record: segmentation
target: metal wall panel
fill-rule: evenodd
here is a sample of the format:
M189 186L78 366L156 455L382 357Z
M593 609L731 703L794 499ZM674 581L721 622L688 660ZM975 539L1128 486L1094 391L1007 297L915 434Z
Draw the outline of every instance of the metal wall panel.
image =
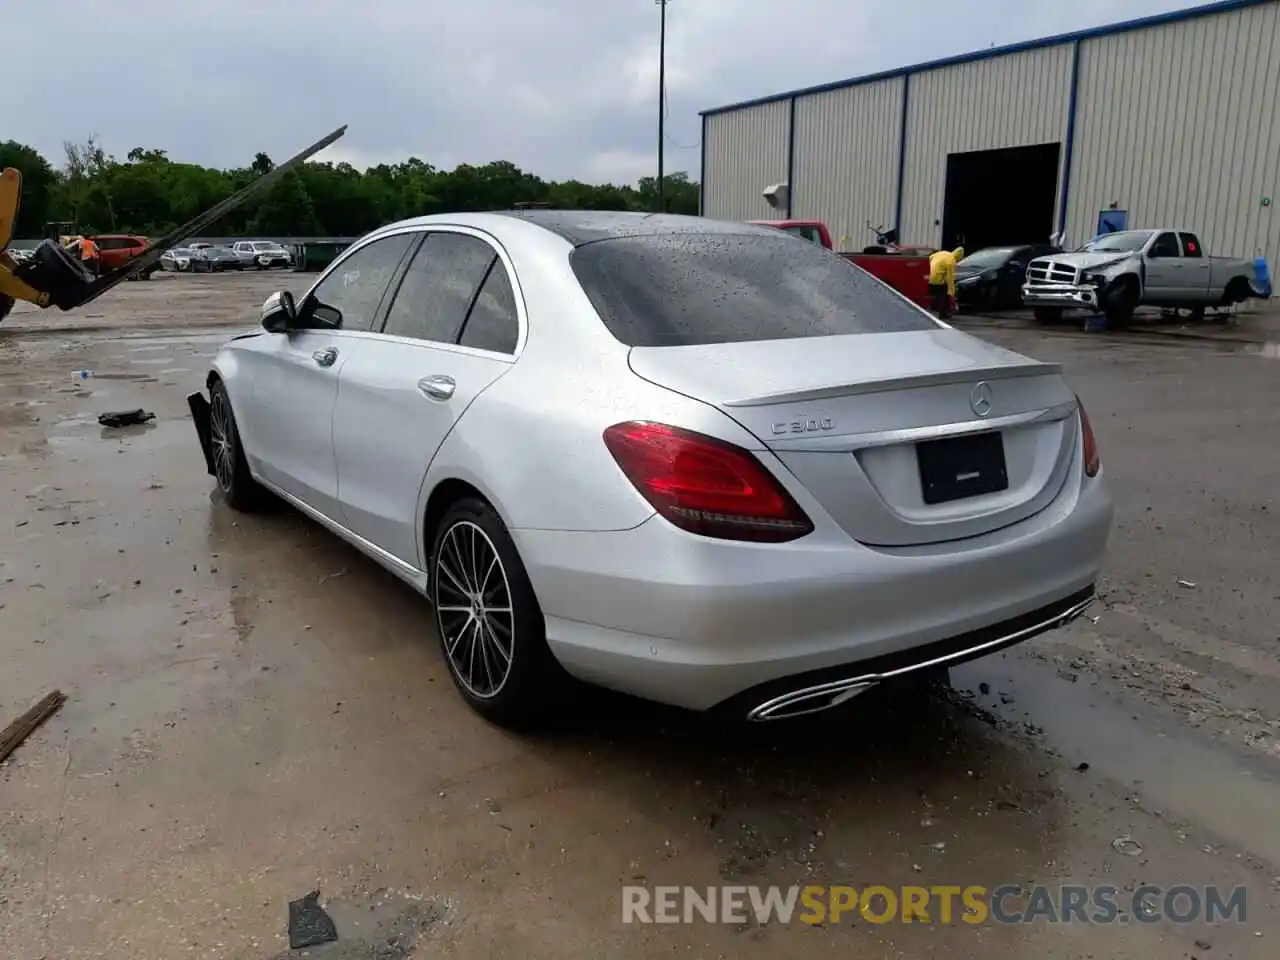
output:
M895 216L902 100L905 81L902 77L801 97L796 102L792 216L797 219L819 219L826 222L839 250L860 249L876 239L867 231L866 221L891 227Z
M948 154L1056 142L1065 144L1069 102L1073 44L1062 44L924 72L911 75L906 130L906 154L901 239L906 243L928 245L940 244Z
M704 187L704 214L708 217L731 220L778 219L784 214L769 207L761 192L770 185L786 181L788 176L790 101L780 101L706 117Z
M1280 4L1269 4L1128 33L1086 40L1081 49L1074 155L1068 198L1068 240L1081 243L1094 236L1099 212L1114 204L1127 211L1130 228L1176 226L1198 232L1210 254L1280 257L1280 122Z

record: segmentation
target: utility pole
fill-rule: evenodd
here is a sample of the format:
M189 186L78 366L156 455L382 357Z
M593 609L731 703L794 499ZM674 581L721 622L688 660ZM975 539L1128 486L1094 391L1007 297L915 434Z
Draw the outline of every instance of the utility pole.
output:
M668 0L654 0L660 8L659 88L658 107L659 109L658 128L657 181L657 196L659 212L665 212L665 186L664 167L665 121L666 102L665 91L665 13Z

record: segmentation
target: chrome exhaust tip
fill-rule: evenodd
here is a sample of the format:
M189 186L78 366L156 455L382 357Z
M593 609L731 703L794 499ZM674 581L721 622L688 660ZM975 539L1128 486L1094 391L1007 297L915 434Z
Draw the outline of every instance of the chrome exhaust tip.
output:
M843 704L876 685L878 681L868 680L844 680L818 686L800 689L768 700L749 711L747 719L752 722L760 722L795 718L832 709Z

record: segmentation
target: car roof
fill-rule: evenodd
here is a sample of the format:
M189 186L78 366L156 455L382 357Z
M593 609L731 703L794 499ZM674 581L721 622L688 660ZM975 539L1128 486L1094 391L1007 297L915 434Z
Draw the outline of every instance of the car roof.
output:
M575 247L600 240L649 235L690 234L706 234L779 236L778 231L741 222L715 220L696 216L620 211L538 209L428 215L384 226L378 233L406 227L423 227L435 225L451 225L469 227L499 233L517 223L533 226L556 235Z

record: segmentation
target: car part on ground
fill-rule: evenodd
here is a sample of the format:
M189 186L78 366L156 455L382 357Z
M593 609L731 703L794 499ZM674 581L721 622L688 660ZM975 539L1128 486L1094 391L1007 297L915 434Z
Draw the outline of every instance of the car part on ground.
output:
M217 355L208 374L209 395L188 398L208 469L231 506L247 506L268 490L357 547L433 601L443 656L464 699L496 722L521 724L564 702L558 683L564 675L673 705L763 719L837 705L863 687L987 653L1076 617L1093 594L1113 514L1089 420L1056 365L1029 360L946 327L865 273L770 229L675 216L532 210L419 218L374 231L343 254L302 298L277 293L262 306L262 331L233 339Z
M1225 308L1271 293L1257 285L1255 262L1245 259L1208 256L1197 235L1182 229L1125 230L1097 237L1079 250L1031 261L1021 296L1040 322L1059 322L1067 309L1106 313L1108 324L1118 328L1128 323L1139 306L1192 309Z

